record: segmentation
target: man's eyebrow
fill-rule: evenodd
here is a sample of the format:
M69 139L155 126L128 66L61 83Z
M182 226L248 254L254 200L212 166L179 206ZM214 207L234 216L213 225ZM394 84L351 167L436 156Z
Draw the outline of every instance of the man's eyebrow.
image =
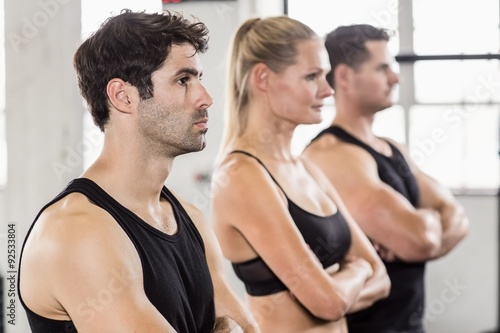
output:
M175 77L176 76L183 74L188 74L197 77L198 75L201 76L202 74L202 72L200 72L196 69L192 67L184 67L180 69L175 73Z

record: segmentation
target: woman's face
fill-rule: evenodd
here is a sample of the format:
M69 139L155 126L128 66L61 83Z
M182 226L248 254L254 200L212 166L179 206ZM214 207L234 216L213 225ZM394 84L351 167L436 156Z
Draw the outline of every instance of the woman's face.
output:
M282 73L277 73L271 72L269 82L269 100L272 112L278 117L297 125L302 124L313 124L321 122L322 118L321 111L324 99L332 95L332 90L327 82L325 77L330 69L327 52L323 45L319 39L314 39L296 43L297 55L295 64L288 66Z

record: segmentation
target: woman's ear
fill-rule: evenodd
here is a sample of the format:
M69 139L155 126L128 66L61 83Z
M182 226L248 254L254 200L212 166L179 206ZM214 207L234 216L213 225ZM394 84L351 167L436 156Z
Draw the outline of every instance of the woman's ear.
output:
M131 113L133 110L133 101L136 101L135 95L137 94L137 90L135 87L119 78L114 78L109 81L107 87L107 93L110 104L117 110L121 112L127 113Z
M253 66L251 73L251 79L252 85L256 87L257 89L262 91L266 91L268 87L270 70L268 66L262 63L259 63Z

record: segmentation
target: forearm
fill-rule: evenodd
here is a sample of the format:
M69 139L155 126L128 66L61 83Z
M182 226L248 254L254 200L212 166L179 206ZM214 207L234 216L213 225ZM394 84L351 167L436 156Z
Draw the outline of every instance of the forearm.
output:
M365 261L365 265L368 265L369 269L361 265L350 262L346 264L342 264L339 271L330 273L330 274L337 284L342 287L343 297L349 311L355 305L359 298L361 293L372 274L371 266Z
M442 229L441 242L441 247L434 258L440 257L446 254L464 238L468 229L468 221L464 209L460 206L451 204L442 208L440 213Z
M381 267L374 270L374 274L366 283L361 290L359 294L358 298L354 304L350 308L348 312L351 313L356 312L369 307L379 300L388 297L390 290L390 280L388 276L384 267Z
M414 249L405 256L399 256L397 249L394 249L396 256L404 261L414 262L415 261L426 261L436 256L440 251L442 243L442 227L440 214L436 211L431 209L417 209L417 214L419 217L419 224L415 225L415 228L413 236L409 235L411 237Z

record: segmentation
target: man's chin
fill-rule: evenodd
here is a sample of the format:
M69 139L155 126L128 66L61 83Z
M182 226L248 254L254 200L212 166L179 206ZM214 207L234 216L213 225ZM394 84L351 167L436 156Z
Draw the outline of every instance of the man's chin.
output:
M206 145L206 140L204 139L198 144L200 145L190 147L190 148L185 151L185 154L190 153L200 152L201 151L205 149Z

